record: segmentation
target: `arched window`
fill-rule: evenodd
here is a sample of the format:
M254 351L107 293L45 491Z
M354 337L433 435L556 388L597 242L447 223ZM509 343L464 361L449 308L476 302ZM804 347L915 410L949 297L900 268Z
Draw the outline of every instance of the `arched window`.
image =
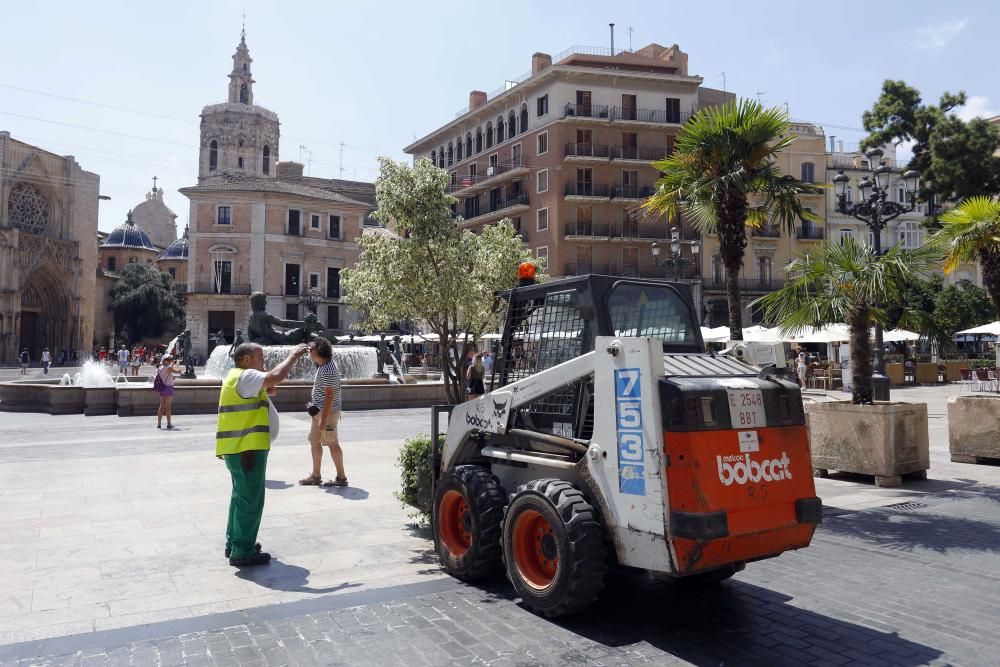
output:
M248 89L245 83L241 85L240 92L240 103L247 104L248 102Z
M244 142L241 138L238 142L238 149L237 164L238 168L243 169L244 167L244 158L242 154L242 150L244 146Z
M45 231L49 223L50 215L48 201L40 189L29 183L18 183L11 189L8 199L8 218L9 222L24 232L39 234Z
M763 285L769 284L772 277L772 261L770 257L759 257L757 262L758 266L758 282Z
M510 137L514 137L517 133L516 122L516 115L514 110L510 110L507 124Z
M453 143L449 142L447 150L447 165L450 166L454 163L454 150Z
M470 158L473 153L473 143L472 136L471 132L466 134L466 156Z
M437 162L437 155L436 151L432 150L430 158L431 163L436 166Z
M725 280L725 272L723 263L720 255L716 254L712 258L713 282L717 284L722 284Z
M503 142L505 140L505 136L504 119L502 115L497 119L496 132L496 141L498 144Z
M459 162L463 160L463 143L461 137L457 141L457 158L456 158Z
M482 152L483 148L483 133L482 128L477 128L475 145L476 153Z
M262 173L266 175L270 174L270 150L268 145L264 145L262 153Z
M526 103L523 103L521 107L520 114L520 123L519 132L522 133L528 130L528 107Z
M217 167L218 163L218 147L217 142L214 140L210 142L209 151L209 169L214 171Z
M248 68L247 63L243 63L242 65L242 69L244 73L246 73L248 72Z
M487 123L486 130L486 148L491 148L493 145L494 135L494 131L492 121Z
M445 165L445 150L443 145L439 148L438 159L438 166L442 169Z
M807 183L815 183L815 165L810 162L803 162L801 165L801 181Z

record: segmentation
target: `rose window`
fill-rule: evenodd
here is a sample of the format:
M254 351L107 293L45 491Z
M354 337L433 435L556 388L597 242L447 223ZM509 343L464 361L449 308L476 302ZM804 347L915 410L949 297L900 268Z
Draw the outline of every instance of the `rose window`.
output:
M8 221L21 230L29 233L40 234L45 230L49 222L49 203L40 190L32 184L24 183L18 183L12 188L8 200Z

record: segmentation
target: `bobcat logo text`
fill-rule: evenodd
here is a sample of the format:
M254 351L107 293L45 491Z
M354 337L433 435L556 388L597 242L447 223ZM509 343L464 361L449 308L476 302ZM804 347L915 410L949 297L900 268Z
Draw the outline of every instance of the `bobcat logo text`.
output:
M734 483L741 485L748 483L771 482L792 479L792 474L789 468L790 461L786 453L782 451L781 458L769 459L759 462L752 459L749 453L739 455L717 456L717 463L720 482L725 486L729 486Z

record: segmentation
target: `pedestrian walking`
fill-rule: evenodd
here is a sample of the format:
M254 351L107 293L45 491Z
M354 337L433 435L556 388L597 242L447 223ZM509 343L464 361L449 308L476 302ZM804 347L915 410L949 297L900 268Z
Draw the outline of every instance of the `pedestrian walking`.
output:
M482 353L476 353L473 358L472 363L466 371L466 379L468 383L468 401L477 398L485 394L485 388L483 380L485 376L485 368Z
M52 361L50 351L46 346L42 353L41 360L43 368L43 373L47 375Z
M30 356L28 348L24 348L20 354L19 357L21 375L26 375L26 371L30 362Z
M119 370L120 375L127 375L127 371L129 358L129 353L124 344L122 344L117 354Z
M293 365L310 350L306 344L297 345L280 364L270 371L264 371L263 347L255 343L243 343L233 351L235 368L231 369L223 381L219 401L216 443L216 456L223 459L231 476L232 488L226 533L225 556L234 567L268 564L271 554L262 551L257 540L264 504L266 463L271 444L277 438L279 425L278 414L268 397L276 392L275 387L286 379Z
M106 348L102 346L98 354L98 358L99 362L102 366L106 363L107 357L107 352Z
M138 348L133 350L131 361L132 376L138 376L139 374L140 367L142 363L142 356Z
M346 487L348 482L344 467L343 452L339 442L337 429L342 410L341 377L332 356L332 346L329 340L318 336L309 346L310 357L317 367L310 403L307 408L312 421L308 440L311 448L312 462L312 473L298 482L302 485L322 485L326 487ZM321 475L321 466L323 454L323 447L329 447L331 458L336 469L336 477L323 483Z
M174 384L174 377L183 373L176 365L175 360L169 355L165 355L154 379L154 390L159 394L159 404L157 412L157 428L162 428L162 419L166 418L168 431L174 429L172 422L172 401L175 393Z
M807 374L808 369L807 364L807 359L806 354L803 348L799 347L798 350L796 371L800 386L804 388L806 384Z

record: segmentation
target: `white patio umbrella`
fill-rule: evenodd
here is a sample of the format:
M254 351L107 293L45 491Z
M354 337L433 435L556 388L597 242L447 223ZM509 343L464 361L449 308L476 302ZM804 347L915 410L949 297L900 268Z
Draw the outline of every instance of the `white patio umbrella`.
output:
M747 342L782 342L777 328L769 328L758 325L743 328L743 339Z
M896 329L891 331L885 331L883 334L883 342L905 342L916 341L920 339L921 335L918 333L900 329ZM872 336L874 339L874 329L872 332Z
M782 337L785 342L796 343L833 343L849 341L850 337L848 327L844 324L839 323L820 328L805 327Z
M991 323L972 328L962 331L956 332L956 335L987 335L1000 336L1000 321L996 321Z
M729 327L724 326L714 328L700 327L703 340L706 343L722 343L728 341L729 337Z

